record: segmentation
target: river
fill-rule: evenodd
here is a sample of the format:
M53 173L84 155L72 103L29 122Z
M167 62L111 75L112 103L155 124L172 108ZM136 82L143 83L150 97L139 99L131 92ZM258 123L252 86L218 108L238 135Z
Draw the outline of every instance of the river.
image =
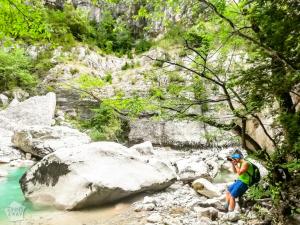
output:
M143 220L143 216L139 213L133 213L131 203L140 199L143 198L143 195L139 195L133 198L123 200L115 204L78 211L60 211L53 208L38 205L34 205L25 199L21 190L19 183L19 179L26 171L26 167L17 168L1 165L0 169L8 172L8 176L0 180L0 225L10 225L14 224L23 225L33 225L37 224L41 225L64 225L68 224L73 225L79 225L88 224L88 225L99 224L104 225L135 224L131 221L140 222ZM12 208L16 214L12 215ZM24 214L21 213L24 206Z

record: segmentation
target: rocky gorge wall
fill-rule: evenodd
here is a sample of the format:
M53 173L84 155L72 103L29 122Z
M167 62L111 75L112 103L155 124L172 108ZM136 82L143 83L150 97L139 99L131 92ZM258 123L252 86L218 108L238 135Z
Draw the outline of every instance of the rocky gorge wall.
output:
M147 97L153 86L158 84L166 87L170 84L170 79L165 73L176 71L176 67L166 67L158 72L154 72L157 68L154 61L147 57L158 58L164 55L163 49L155 48L142 55L137 56L132 59L126 57L118 57L110 55L101 55L94 51L82 46L77 46L66 52L59 48L54 51L51 61L54 65L46 75L40 87L41 90L47 91L49 87L56 92L57 98L57 110L62 111L64 116L74 118L87 119L91 117L92 113L91 109L97 108L99 103L90 96L86 95L82 97L82 92L70 87L70 83L74 87L78 88L77 84L73 81L84 74L104 79L108 76L111 76L111 81L102 87L96 89L92 93L100 99L113 98L121 92L126 99L136 95L143 97ZM237 143L234 137L230 132L224 132L200 122L184 121L156 121L142 116L134 120L129 123L130 131L129 129L128 141L133 144L143 141L151 141L153 144L161 146L170 146L179 148L190 147L222 146L226 146ZM190 85L191 80L190 75L182 71L180 76L185 77L186 81L186 85ZM200 113L199 109L194 108L193 112ZM152 79L155 73L155 81ZM125 67L129 64L129 68Z

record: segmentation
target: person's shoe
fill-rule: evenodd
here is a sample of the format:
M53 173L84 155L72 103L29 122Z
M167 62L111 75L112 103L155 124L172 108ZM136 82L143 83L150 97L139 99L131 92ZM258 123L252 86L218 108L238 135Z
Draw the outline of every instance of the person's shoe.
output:
M227 202L223 205L224 207L225 208L221 211L228 212L229 204Z
M228 212L234 212L234 209L232 209L228 207Z

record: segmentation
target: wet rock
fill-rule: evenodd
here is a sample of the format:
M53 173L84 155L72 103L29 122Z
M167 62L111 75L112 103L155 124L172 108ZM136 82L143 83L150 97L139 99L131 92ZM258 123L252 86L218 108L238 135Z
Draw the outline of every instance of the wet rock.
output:
M35 164L35 161L31 160L23 160L19 159L17 160L12 161L8 164L12 167L30 167Z

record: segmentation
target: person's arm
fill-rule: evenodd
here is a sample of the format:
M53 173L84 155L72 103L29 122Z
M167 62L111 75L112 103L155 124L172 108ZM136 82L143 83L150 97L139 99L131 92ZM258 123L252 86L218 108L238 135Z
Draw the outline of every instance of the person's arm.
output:
M237 173L236 166L237 164L233 161L231 161L232 165L232 169L234 173Z
M234 165L236 173L239 175L243 174L244 173L248 170L249 166L249 163L245 162L243 163L241 168L238 167L236 163L235 167Z

